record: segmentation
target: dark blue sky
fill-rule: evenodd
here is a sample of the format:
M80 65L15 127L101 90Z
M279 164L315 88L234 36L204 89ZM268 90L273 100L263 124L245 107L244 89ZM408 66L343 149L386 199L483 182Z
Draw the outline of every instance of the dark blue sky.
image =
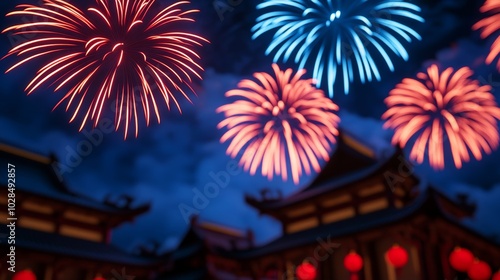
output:
M242 0L241 4L223 14L222 21L210 0L194 2L193 6L202 9L198 17L197 31L213 42L203 49L204 80L197 85L198 97L194 99L194 105L182 104L183 113L162 111L162 124L153 123L149 128L141 127L138 139L130 138L124 141L121 133L105 133L103 140L92 148L92 152L81 159L81 163L64 174L65 182L76 191L100 199L109 194L115 197L123 193L133 195L139 201L152 203L152 211L135 222L123 226L114 233L114 243L129 249L149 239L159 241L165 249L173 247L188 227L179 210L179 205L193 205L194 190L214 181L210 174L226 170L231 160L225 153L226 146L219 143L221 133L215 128L222 116L215 114L215 109L226 102L223 93L235 87L239 80L248 77L255 71L270 71L271 58L264 55L265 40L252 41L250 29L257 15L254 8L260 0ZM364 139L369 139L380 151L390 146L391 131L383 131L380 116L385 110L384 99L392 88L405 77L412 77L431 63L437 63L443 67L457 67L468 66L476 72L476 78L495 87L494 93L498 101L500 97L500 77L493 66L484 65L483 61L492 40L481 40L476 32L471 32L471 26L479 17L478 8L483 1L461 1L457 0L427 1L415 1L423 7L426 23L415 27L423 37L422 41L411 44L408 48L411 58L407 63L397 63L396 73L384 73L382 81L364 85L354 84L349 96L338 94L332 99L341 107L342 126ZM84 133L78 133L78 124L68 124L69 117L62 108L51 111L61 95L44 88L27 97L23 90L38 66L35 62L26 67L0 76L0 141L6 141L43 153L54 152L64 164L68 156L86 137ZM500 228L492 222L500 209L500 153L496 151L481 161L468 163L460 170L449 168L441 172L433 172L426 164L416 168L418 174L452 196L460 191L469 193L479 207L477 217L467 223L488 235L500 234ZM272 219L261 217L244 203L244 193L257 194L261 188L280 189L286 194L298 191L302 187L276 180L269 182L260 176L252 176L242 172L230 177L229 184L199 212L202 219L240 228L254 230L260 243L279 235L279 225ZM0 11L4 15L20 2L37 3L33 0L0 2ZM11 46L14 38L2 33L0 51L3 57ZM15 60L8 58L0 62L0 69L3 73ZM0 25L2 29L15 21L2 19ZM94 1L79 1L84 8ZM309 178L303 178L302 183L306 184Z

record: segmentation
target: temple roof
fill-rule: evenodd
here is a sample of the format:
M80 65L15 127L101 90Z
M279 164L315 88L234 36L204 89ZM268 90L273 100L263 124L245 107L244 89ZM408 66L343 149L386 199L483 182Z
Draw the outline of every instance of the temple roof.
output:
M17 227L16 230L16 247L20 249L24 249L57 255L84 259L109 263L114 263L122 265L151 266L159 264L162 259L129 254L109 244L95 242L64 236L57 234ZM0 236L1 244L7 244L7 238Z
M55 202L70 204L75 207L80 207L88 210L92 210L113 215L132 217L149 211L149 205L143 205L135 207L120 207L108 202L101 202L77 193L69 188L65 183L60 180L52 165L58 161L54 157L35 153L6 144L0 143L0 162L4 167L9 163L14 164L16 168L16 192L23 192L31 196L35 195L40 198L45 199L49 199ZM2 182L0 186L7 187Z
M192 218L190 226L176 250L172 251L171 258L173 260L182 259L196 254L204 250L212 251L216 248L223 248L227 250L238 249L245 249L253 245L253 234L249 231L244 232L230 227L205 221L199 221L197 216Z
M267 244L247 250L220 251L220 254L229 258L244 259L253 258L279 252L291 248L296 248L317 242L317 238L340 238L372 229L379 228L400 222L413 216L423 212L434 217L439 216L448 221L453 223L476 236L482 239L485 239L482 235L470 229L463 226L454 215L450 214L448 210L449 204L453 204L458 208L467 208L469 205L459 205L458 202L447 197L432 187L428 187L419 197L409 205L400 209L389 208L375 212L363 215L359 215L352 218L333 223L322 225L306 230L290 234L286 234L279 238ZM421 182L421 187L426 186L426 182ZM489 239L488 242L493 242Z
M242 231L222 225L204 221L199 221L198 216L193 216L190 226L176 249L168 254L168 258L174 268L174 271L167 271L158 276L155 280L172 279L200 280L211 279L228 279L226 278L217 276L217 271L210 270L205 260L195 266L190 265L186 266L186 260L197 258L206 258L207 254L213 254L220 249L225 251L244 249L251 247L253 240L253 236L251 232Z
M311 182L307 188L308 189L314 188L325 183L344 176L376 165L378 160L375 152L372 148L358 140L353 136L344 130L341 130L338 139L335 151L334 151L326 165L322 169L315 179Z
M312 198L339 188L354 184L382 171L389 165L395 162L402 153L400 149L393 149L389 155L379 155L371 148L343 130L338 138L337 146L330 159L313 181L298 192L285 198L275 198L260 200L254 197L246 196L247 203L262 211L280 208Z

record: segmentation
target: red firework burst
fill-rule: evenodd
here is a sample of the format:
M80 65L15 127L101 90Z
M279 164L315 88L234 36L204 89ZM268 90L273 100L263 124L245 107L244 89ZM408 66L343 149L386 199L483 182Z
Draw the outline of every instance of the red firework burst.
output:
M487 0L484 4L480 9L481 13L492 14L477 22L473 27L474 30L482 29L481 34L481 38L486 38L496 32L500 29L500 0ZM490 64L497 58L500 53L500 37L499 35L492 45L489 53L486 59L486 63ZM500 72L500 59L497 63L497 68Z
M148 126L152 113L160 123L159 103L163 100L169 109L172 101L182 111L175 96L179 94L190 100L186 92L186 87L194 93L190 85L192 76L202 79L198 72L204 69L195 61L200 58L192 48L208 41L199 36L181 31L182 25L194 21L189 15L198 11L180 9L189 1L179 1L156 14L150 10L155 0L96 0L97 6L84 11L63 0L44 0L42 6L22 5L6 16L33 16L34 21L18 24L7 28L3 32L13 31L17 35L31 34L34 38L11 49L7 56L16 55L21 59L5 73L34 59L41 59L45 62L25 89L29 95L46 83L55 86L54 91L62 90L67 91L56 106L66 102L66 111L72 110L71 122L79 115L83 115L80 131L89 119L96 127L102 115L104 108L116 107L115 120L116 131L123 122L127 138L129 124L134 123L136 138L138 133L139 116L142 111Z
M430 164L434 169L443 169L445 165L444 154L444 146L449 144L456 168L462 168L462 162L468 162L470 158L469 150L478 161L482 158L482 151L488 154L498 147L499 141L499 136L496 119L500 119L500 111L490 91L490 86L480 86L478 81L469 78L474 74L467 66L455 71L451 67L440 73L437 65L432 65L427 69L427 73L417 73L418 80L406 78L392 90L385 101L389 109L383 114L382 118L387 120L384 127L396 129L392 140L393 144L398 144L403 148L413 136L417 137L411 151L410 158L419 163L423 162L425 153L427 150Z
M300 79L306 71L301 69L292 77L292 68L282 72L277 65L272 65L276 79L266 73L255 73L254 76L257 81L243 80L238 84L238 89L231 90L226 93L226 97L235 97L239 99L231 104L223 105L217 109L217 113L224 113L226 119L219 123L218 129L226 127L228 131L221 137L221 142L232 140L226 152L235 159L242 151L240 162L244 169L254 175L260 165L262 174L271 180L274 174L279 175L286 181L290 170L294 183L298 184L299 178L303 173L310 174L312 168L318 173L321 169L318 159L329 160L330 145L334 143L338 134L337 126L340 120L336 113L338 106L325 96L322 90L316 88L312 79Z

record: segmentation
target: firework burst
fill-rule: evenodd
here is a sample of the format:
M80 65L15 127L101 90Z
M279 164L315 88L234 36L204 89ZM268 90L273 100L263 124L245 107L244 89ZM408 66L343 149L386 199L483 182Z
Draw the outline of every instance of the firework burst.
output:
M337 126L340 120L335 113L339 108L331 100L324 96L324 92L316 88L312 79L300 79L307 72L301 69L292 77L292 68L282 72L277 65L272 65L276 79L267 73L255 73L254 78L258 81L243 80L238 84L238 88L227 92L226 97L236 97L238 100L218 108L217 113L224 113L226 118L218 124L218 128L227 128L227 132L221 137L221 142L232 140L226 152L235 159L242 152L240 163L244 169L254 175L260 165L262 174L271 180L274 174L280 175L286 182L289 170L295 184L298 184L300 176L304 173L310 174L312 169L319 173L321 168L318 159L329 160L330 145L336 141L335 137L338 133Z
M500 112L488 85L480 86L478 81L469 78L474 74L469 68L465 67L455 71L451 67L440 73L437 65L432 65L427 69L427 73L419 73L416 79L405 79L392 90L385 101L389 109L384 114L382 118L387 120L384 127L395 129L395 133L392 140L393 144L398 144L402 147L406 146L411 137L417 136L409 157L419 163L423 162L425 153L427 152L430 164L435 169L443 169L445 165L444 154L445 145L449 145L454 162L456 168L462 168L462 162L470 161L470 152L477 160L481 160L483 152L488 154L498 147L499 137L497 122L500 117Z
M480 9L482 13L490 14L491 15L483 19L476 23L473 27L474 30L482 29L481 34L481 38L486 38L497 32L500 28L500 0L487 0L484 4ZM499 56L500 52L500 36L497 36L497 38L492 45L489 53L486 59L486 63L490 64ZM500 60L497 60L497 68L500 72Z
M169 109L172 103L180 110L177 94L189 99L187 92L194 92L191 87L192 77L201 78L199 72L203 70L197 62L199 57L193 48L207 42L204 38L181 30L182 25L195 21L189 16L198 10L184 10L180 7L190 2L181 0L157 13L152 13L153 0L96 0L97 5L84 12L75 6L64 0L44 0L42 6L20 5L6 16L31 16L36 20L11 26L2 32L12 32L16 35L31 35L35 38L11 48L7 56L16 55L20 60L5 72L10 71L33 60L40 60L44 63L26 88L28 95L44 85L55 86L54 91L66 91L56 107L65 102L66 111L72 111L71 122L81 115L80 131L88 120L96 127L104 111L109 108L116 109L115 118L115 127L117 131L122 123L127 137L129 126L134 125L136 138L139 128L139 118L142 113L148 126L152 115L160 122L160 105L163 101Z
M407 61L409 56L402 41L411 42L412 38L421 39L420 35L410 27L405 25L402 21L411 21L424 22L423 18L418 15L420 8L404 1L384 0L367 1L363 0L298 0L282 1L266 0L256 8L268 11L259 17L256 24L252 29L254 39L270 31L274 34L273 39L266 51L266 56L274 52L274 62L292 60L299 65L299 70L313 63L313 78L317 80L319 86L326 80L329 95L333 97L335 81L340 78L343 82L343 88L346 95L349 91L349 86L357 76L362 83L375 79L380 80L379 62L385 63L390 70L394 72L394 65L391 56L393 54Z

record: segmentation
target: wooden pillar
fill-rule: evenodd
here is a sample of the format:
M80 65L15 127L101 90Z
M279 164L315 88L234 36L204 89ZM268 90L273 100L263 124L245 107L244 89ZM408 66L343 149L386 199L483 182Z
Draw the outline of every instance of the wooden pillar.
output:
M453 249L453 244L448 241L449 242L444 243L440 248L440 258L443 270L443 275L444 279L453 279L455 276L448 259L449 258L449 254Z
M62 272L69 267L72 267L72 260L68 258L61 257L57 257L52 263L51 269L52 271L52 280L56 280L60 279L61 275Z
M103 227L102 232L102 241L107 244L110 244L111 242L111 226L109 224L105 224Z
M358 193L352 192L351 195L352 203L354 207L355 212L355 216L358 216L360 213L359 208L360 204L359 202L359 198L357 194Z
M44 280L55 280L53 270L53 264L49 264L51 263L45 265L44 274Z
M65 210L60 210L62 211L55 211L53 215L54 225L54 233L59 234L60 234L60 230L62 223L62 216Z
M250 266L250 270L252 275L252 279L256 280L260 280L260 274L258 270L258 265L256 260L255 262L251 263Z
M376 249L376 245L375 241L373 241L366 245L367 249L367 253L369 257L369 259L373 261L371 264L370 270L365 269L366 273L371 275L370 276L374 279L378 279L381 277L381 273L379 269L379 267L380 263L376 260L379 260L382 256L377 255ZM367 280L369 279L368 277Z
M276 265L278 272L278 279L280 280L287 279L283 276L286 276L286 269L285 260L283 256L277 261L277 265Z
M361 280L373 280L372 269L373 264L371 263L372 258L370 253L370 249L367 243L367 241L365 241L360 244L360 255L362 256L364 264L363 269L360 273L360 279ZM364 277L361 275L363 272L364 276Z
M425 278L428 280L440 280L445 279L440 277L439 272L440 258L436 256L433 246L436 246L430 242L423 242L423 258L425 263L426 273L425 273L427 277Z
M85 275L85 280L93 280L96 275L96 272L94 271L91 270L93 269L87 269Z
M295 278L295 268L293 264L294 263L288 262L286 264L286 280L294 280Z
M423 253L423 250L422 241L416 237L411 237L410 240L409 245L411 246L410 251L409 253L412 259L412 264L418 277L418 279L423 280L427 280L426 270L425 263L425 257Z
M384 184L385 191L384 191L388 199L388 203L390 208L396 208L395 201L395 195L394 191L388 184Z

